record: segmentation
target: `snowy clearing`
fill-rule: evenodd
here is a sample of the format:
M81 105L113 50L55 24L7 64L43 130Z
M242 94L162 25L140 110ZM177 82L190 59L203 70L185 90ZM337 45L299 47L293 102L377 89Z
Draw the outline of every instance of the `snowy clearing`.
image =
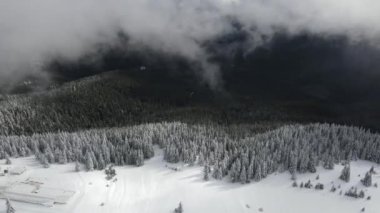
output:
M310 179L314 185L319 182L325 184L325 189L321 191L310 189L293 188L289 173L274 174L258 182L243 185L239 183L234 184L225 180L221 181L211 180L207 182L202 180L202 167L185 167L179 171L173 171L170 165L164 162L162 151L155 150L156 156L146 161L144 166L140 167L127 166L121 167L116 167L117 176L108 182L103 171L84 172L74 172L75 164L53 165L49 168L43 168L33 157L12 159L12 166L24 166L28 169L22 175L4 176L0 177L0 184L17 181L34 180L43 181L45 187L60 188L76 192L66 205L62 204L56 204L52 207L11 201L17 213L88 213L104 212L115 213L121 212L144 213L172 213L181 201L186 213L208 213L212 212L239 213L260 212L279 213L335 213L339 212L358 213L365 206L365 212L376 213L380 212L380 188L371 187L367 188L363 187L360 180L371 166L375 166L375 170L380 171L379 165L365 161L351 162L351 181L346 183L338 179L342 169L342 165L336 165L334 170L328 170L318 167L317 173L311 174L310 173L297 175L297 183L306 182ZM353 186L357 185L358 189L364 189L366 193L365 199L356 199L338 194L341 189L343 193ZM329 192L333 181L335 186L342 185L335 193ZM0 201L0 212L5 212L5 200ZM380 183L380 175L373 175L373 183ZM3 159L0 163L2 169L7 168ZM319 180L315 179L319 173ZM371 200L366 199L369 194Z

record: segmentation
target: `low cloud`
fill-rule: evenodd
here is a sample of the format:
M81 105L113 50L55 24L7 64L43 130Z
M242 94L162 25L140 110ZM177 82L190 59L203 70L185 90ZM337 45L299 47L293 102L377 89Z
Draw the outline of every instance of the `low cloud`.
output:
M198 62L203 70L201 76L215 88L219 83L218 65L210 63L208 54L203 47L204 43L217 37L231 32L235 29L231 24L230 18L237 20L242 27L250 36L250 43L246 48L251 49L266 42L278 32L285 33L291 36L306 33L324 37L335 36L346 36L351 42L364 41L370 43L374 46L379 45L380 33L380 2L375 0L236 0L103 0L2 0L0 4L0 77L4 82L29 74L40 74L44 64L56 56L74 60L85 54L95 45L101 43L112 44L116 39L118 30L124 32L130 39L131 46L135 47L142 45L163 53L179 55Z

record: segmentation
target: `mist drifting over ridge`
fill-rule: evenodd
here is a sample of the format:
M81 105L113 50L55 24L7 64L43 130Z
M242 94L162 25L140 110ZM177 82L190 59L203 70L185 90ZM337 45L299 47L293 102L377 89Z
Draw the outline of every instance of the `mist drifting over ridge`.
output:
M0 78L8 81L29 74L41 74L45 64L56 57L74 60L88 53L94 45L101 44L117 45L117 32L122 32L129 36L129 48L136 49L143 47L165 54L177 55L199 63L201 70L201 75L212 87L217 87L220 81L218 65L211 62L209 53L205 50L204 43L223 35L231 33L236 30L231 20L240 24L240 30L245 32L249 37L244 48L249 51L270 41L272 37L278 33L283 33L291 37L301 34L309 34L325 38L340 36L347 38L351 42L364 42L376 48L379 44L380 34L380 13L380 2L375 0L338 0L334 1L324 0L271 0L267 1L255 0L171 0L164 1L150 0L113 0L109 1L93 0L83 0L79 1L71 0L22 0L18 1L8 0L2 0L0 6Z

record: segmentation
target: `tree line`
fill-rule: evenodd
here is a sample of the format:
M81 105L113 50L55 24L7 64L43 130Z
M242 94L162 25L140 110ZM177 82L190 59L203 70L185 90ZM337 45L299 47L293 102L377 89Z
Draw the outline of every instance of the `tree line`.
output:
M193 165L202 165L205 179L213 178L220 179L227 177L233 182L247 183L253 180L258 181L276 171L289 171L293 174L297 172L316 172L316 167L321 165L327 169L333 169L335 164L360 159L380 163L380 135L372 133L362 128L328 124L292 125L286 126L260 134L255 133L254 128L239 128L239 126L205 125L193 125L177 122L164 122L160 123L144 124L121 128L101 129L96 129L71 133L64 132L35 134L30 136L0 136L0 158L29 156L33 154L46 166L52 163L78 162L84 164L88 170L97 169L103 169L109 164L142 166L145 160L154 156L154 145L158 146L164 150L164 160L171 163L183 162Z

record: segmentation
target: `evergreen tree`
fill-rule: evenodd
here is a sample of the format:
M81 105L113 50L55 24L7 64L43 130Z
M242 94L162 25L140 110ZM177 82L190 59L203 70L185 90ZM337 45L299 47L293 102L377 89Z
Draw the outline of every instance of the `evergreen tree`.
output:
M311 157L309 161L308 167L308 171L312 173L315 173L316 172L315 161L313 157Z
M98 159L98 167L97 168L101 170L105 168L106 164L105 166L105 162L103 157L100 153Z
M344 181L347 182L351 181L350 180L350 165L348 164L346 164L343 169L339 178Z
M260 164L259 164L254 175L254 180L256 181L260 181L262 178L261 168Z
M76 161L75 164L75 171L78 172L80 171L80 165L78 161Z
M295 181L296 180L297 180L296 174L297 173L293 172L291 174L291 180Z
M241 170L240 177L241 178L239 178L242 184L248 183L247 182L247 176L245 167L244 164Z
M204 165L203 174L203 179L206 181L210 180L209 179L209 174L210 170L208 164L207 166L207 162L205 166Z
M308 189L312 188L313 185L312 185L310 180L309 180L305 183L304 187L306 188L310 188Z
M86 158L86 165L85 163L87 171L91 171L94 170L94 165L93 161L92 156L89 151L88 153L87 151Z
M8 199L6 199L6 212L9 213L15 213L16 212L12 205L11 204L10 200Z
M375 166L372 166L369 172L372 174L376 174L374 167Z
M326 169L333 170L334 168L334 162L332 157L330 155L325 161L323 165L324 168Z
M11 159L10 161L9 155L6 155L6 159L5 163L8 165L12 164Z
M315 187L316 190L323 190L324 189L324 185L320 183L317 183Z
M220 165L218 164L219 165L215 165L213 171L213 177L218 180L222 179L223 176Z
M371 172L367 172L365 175L365 176L361 181L364 186L368 187L372 186L372 176Z
M360 198L364 198L365 196L365 194L363 190L362 189L359 193L358 197Z
M144 163L144 156L142 151L140 150L137 152L136 163L135 162L136 166L142 166Z
M42 158L42 164L44 168L49 168L50 166L50 165L46 157L43 155Z
M352 187L344 194L347 196L355 198L358 198L359 196L357 192L357 188L356 187Z
M177 213L183 213L184 212L183 209L182 203L180 202L178 207L176 208L175 208L174 212Z

